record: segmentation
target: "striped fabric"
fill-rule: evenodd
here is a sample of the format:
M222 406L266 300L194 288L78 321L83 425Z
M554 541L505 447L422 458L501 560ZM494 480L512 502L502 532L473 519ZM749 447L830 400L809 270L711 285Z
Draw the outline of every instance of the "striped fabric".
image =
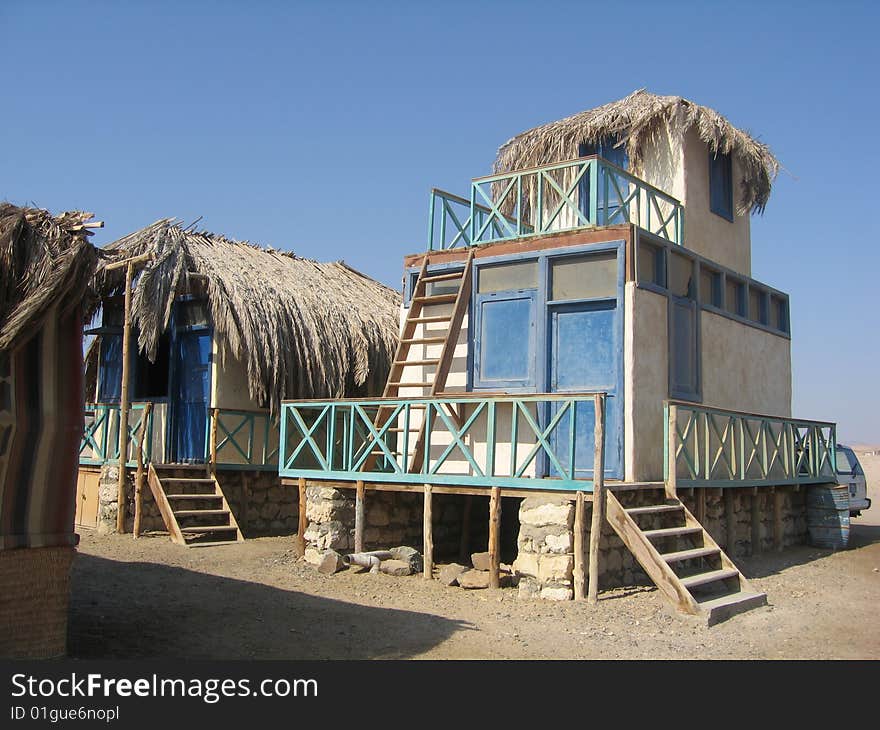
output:
M81 318L78 307L64 312L56 305L33 336L10 353L0 351L0 550L23 547L75 546L74 521L78 452L82 431L83 394L82 387L82 341Z

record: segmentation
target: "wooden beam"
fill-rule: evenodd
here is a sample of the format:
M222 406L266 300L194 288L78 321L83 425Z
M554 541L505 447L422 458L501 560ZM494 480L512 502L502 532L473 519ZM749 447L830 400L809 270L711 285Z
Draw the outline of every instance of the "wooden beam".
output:
M147 429L147 425L153 405L151 401L145 405L138 439L137 454L137 468L135 480L135 506L133 530L133 537L136 538L140 537L143 505L143 496L142 492L145 475L143 453L144 442Z
M460 563L467 564L470 551L470 541L471 519L473 500L473 495L465 495L463 511L459 556Z
M362 552L364 549L364 505L365 497L364 482L359 479L356 484L355 526L354 541L354 546L355 552Z
M777 552L781 552L784 547L784 525L783 520L784 498L784 492L778 487L773 491L774 503L774 547Z
M489 514L489 533L488 548L490 565L489 588L500 588L500 576L499 572L500 564L500 535L501 505L500 488L494 486L490 491Z
M584 493L578 491L575 506L574 535L574 599L580 601L585 599L586 578L584 540L585 534L585 506Z
M129 260L126 268L122 354L120 410L119 415L119 458L117 496L117 533L122 534L125 530L125 516L126 506L125 497L126 467L128 444L129 383L129 355L131 331L131 287L133 275L133 266Z
M763 497L760 493L755 493L750 497L751 537L751 554L754 555L761 553L761 530Z
M734 496L732 488L723 489L726 519L726 538L725 549L730 557L734 557L736 540L736 521L734 509Z
M598 598L599 558L599 550L601 538L601 532L605 517L604 468L604 438L605 398L604 394L594 395L594 411L595 415L594 438L593 501L591 520L591 528L589 550L589 572L588 603L596 604Z
M430 581L433 577L433 543L432 520L432 485L424 483L423 543L423 556L424 578Z
M249 484L246 471L241 471L240 503L240 517L239 524L243 531L248 530L249 524Z
M306 481L304 477L298 478L298 531L297 533L300 540L304 541L304 535L307 528L306 505Z
M111 263L104 267L105 270L110 271L125 267L136 266L147 262L153 259L152 253L149 253L125 259Z
M219 408L212 408L210 414L209 451L209 464L212 475L216 475L217 453L217 435L219 416Z
M695 517L700 524L705 526L706 516L706 492L704 487L699 489L695 489Z

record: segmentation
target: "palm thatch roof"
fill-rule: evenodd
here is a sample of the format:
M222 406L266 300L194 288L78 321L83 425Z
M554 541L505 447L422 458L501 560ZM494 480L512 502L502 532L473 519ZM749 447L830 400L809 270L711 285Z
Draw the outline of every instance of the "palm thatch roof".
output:
M92 233L83 226L94 214L74 210L54 216L45 210L18 206L0 202L0 350L12 349L22 340L28 338L40 325L47 312L57 303L63 301L65 305L77 305L89 296L91 279L95 271L98 253L88 239Z
M762 213L769 197L773 181L779 169L779 163L768 147L744 131L735 127L716 111L678 96L660 96L641 89L620 100L531 129L512 138L499 148L494 166L495 172L500 173L559 162L574 157L580 143L594 143L617 138L625 147L634 169L638 170L643 162L643 156L649 145L667 135L683 137L692 126L712 152L731 153L738 161L742 173L737 211L743 215L750 211Z
M381 393L398 340L400 294L340 262L321 263L281 251L233 240L212 233L189 231L173 219L164 219L104 247L118 258L151 254L153 259L139 271L132 296L132 324L138 328L138 346L153 361L161 334L169 327L174 298L201 282L206 290L209 311L222 356L230 355L246 364L249 396L257 402L268 402L274 414L283 398L337 397L366 392ZM124 283L121 270L99 272L99 288L104 297L118 292Z

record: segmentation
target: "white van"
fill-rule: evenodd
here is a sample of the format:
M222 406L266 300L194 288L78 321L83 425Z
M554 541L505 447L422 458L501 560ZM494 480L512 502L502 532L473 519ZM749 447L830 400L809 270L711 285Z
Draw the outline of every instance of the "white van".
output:
M870 509L871 501L867 496L867 486L864 472L853 450L845 445L838 444L836 450L838 483L849 487L850 501L850 516L859 516L862 510Z

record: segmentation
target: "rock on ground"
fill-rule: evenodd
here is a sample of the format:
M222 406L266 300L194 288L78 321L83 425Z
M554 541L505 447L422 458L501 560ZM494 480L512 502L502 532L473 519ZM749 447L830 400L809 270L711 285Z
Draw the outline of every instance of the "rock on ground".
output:
M407 576L412 575L413 571L409 562L403 560L392 559L382 561L379 567L380 571L386 574L394 576Z
M444 565L439 570L437 579L443 586L453 586L458 585L458 580L460 575L469 569L463 565L454 563L452 564Z

